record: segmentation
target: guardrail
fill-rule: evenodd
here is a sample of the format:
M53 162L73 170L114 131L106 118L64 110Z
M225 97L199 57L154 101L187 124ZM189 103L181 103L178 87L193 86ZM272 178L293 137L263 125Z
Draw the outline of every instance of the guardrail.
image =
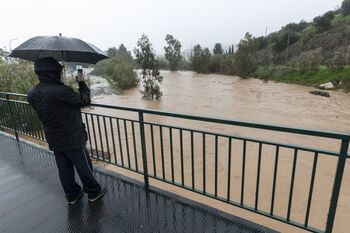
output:
M350 134L330 132L281 126L206 117L144 109L93 103L92 107L128 112L135 115L129 118L100 114L93 111L83 110L82 116L86 126L89 139L88 143L91 150L91 156L96 159L133 171L143 176L146 187L148 187L150 178L170 184L253 212L313 232L332 232L346 161L350 158L348 154ZM205 130L167 124L156 122L145 121L145 115L198 122L263 130L331 139L339 141L340 145L339 151L332 151L320 148L316 148L239 136ZM26 100L26 95L0 92L0 127L14 132L18 140L18 133L44 141L45 137L42 127L35 113ZM310 225L310 218L316 179L323 174L316 174L320 157L333 157L336 161L335 174L328 200L322 200L323 204L330 201L324 228L320 229ZM296 193L295 189L297 168L298 163L302 158L311 155L312 159L305 203L305 214L302 221L293 219L293 203ZM272 153L273 164L271 168L272 176L271 184L262 183L262 173L264 157L271 156ZM281 197L277 192L278 184L277 179L285 179L289 179L287 202L275 201ZM279 174L280 158L284 159L285 154L282 150L289 150L291 170L290 174ZM254 182L250 182L253 176L248 176L247 172L253 170L246 165L248 157L256 163ZM270 198L262 200L261 191L271 185ZM254 202L250 204L245 195L248 188L254 192ZM275 207L281 203L286 206L285 214L276 213ZM239 161L239 169L234 169L235 159ZM269 202L268 208L262 206L262 201ZM268 155L263 154L264 149L269 149ZM251 148L255 148L255 152L251 153ZM233 196L234 191L240 195Z

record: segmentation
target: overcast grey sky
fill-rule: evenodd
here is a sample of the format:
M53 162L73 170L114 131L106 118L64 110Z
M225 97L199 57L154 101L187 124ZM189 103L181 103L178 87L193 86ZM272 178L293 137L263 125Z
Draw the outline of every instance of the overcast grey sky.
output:
M164 39L167 33L172 34L182 42L184 50L197 43L212 48L215 42L220 42L225 45L237 43L244 35L248 31L257 36L264 35L266 26L269 32L277 30L289 22L298 22L303 19L307 21L311 21L316 16L334 9L341 4L342 0L171 0L62 0L4 0L1 5L0 35L0 48L9 47L9 41L14 38L18 39L11 42L11 48L16 47L29 38L39 35L57 35L61 32L64 36L77 37L87 41L105 50L109 47L123 43L131 50L136 46L136 42L142 33L147 33L157 53L163 53Z

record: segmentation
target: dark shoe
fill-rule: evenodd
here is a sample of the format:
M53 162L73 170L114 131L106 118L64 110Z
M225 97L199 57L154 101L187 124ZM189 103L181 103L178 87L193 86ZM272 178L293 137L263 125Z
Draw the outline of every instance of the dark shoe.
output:
M106 194L107 191L106 188L102 188L98 193L93 195L89 195L89 201L92 202L96 201L97 200L103 196L105 194Z
M80 200L83 195L83 191L81 190L77 196L72 198L68 198L67 200L69 205L73 205L79 200Z

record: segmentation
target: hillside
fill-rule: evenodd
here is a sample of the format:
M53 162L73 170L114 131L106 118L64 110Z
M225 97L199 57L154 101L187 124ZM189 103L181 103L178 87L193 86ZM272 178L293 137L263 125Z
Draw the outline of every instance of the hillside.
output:
M343 53L346 60L346 64L349 64L350 44L350 16L344 16L339 13L334 15L334 18L330 22L329 28L323 30L311 23L302 22L298 24L289 24L282 28L280 31L272 33L262 42L266 45L259 46L264 47L257 51L257 65L276 64L286 64L294 59L298 59L311 53L315 54L317 57L317 64L330 64L338 52L339 53ZM298 27L303 29L298 32ZM289 37L289 48L288 45L288 35Z

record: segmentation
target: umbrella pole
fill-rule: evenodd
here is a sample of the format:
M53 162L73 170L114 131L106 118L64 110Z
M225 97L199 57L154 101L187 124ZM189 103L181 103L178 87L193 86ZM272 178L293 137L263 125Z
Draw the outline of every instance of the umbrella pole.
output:
M61 58L63 67L63 76L65 80L66 77L66 71L64 59L64 51L61 51L61 56L62 54ZM60 35L61 37L61 32Z
M64 61L62 62L63 66L63 75L65 79L66 77L66 70Z

